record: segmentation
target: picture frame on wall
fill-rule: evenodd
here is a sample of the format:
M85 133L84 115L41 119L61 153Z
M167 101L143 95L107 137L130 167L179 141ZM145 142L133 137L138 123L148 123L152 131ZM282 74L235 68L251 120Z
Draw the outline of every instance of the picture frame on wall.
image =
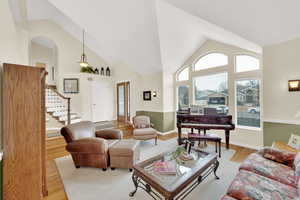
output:
M151 101L151 91L144 91L143 94L143 100L146 101Z
M72 94L79 93L79 79L77 78L64 78L63 83L63 89L64 93L70 93Z

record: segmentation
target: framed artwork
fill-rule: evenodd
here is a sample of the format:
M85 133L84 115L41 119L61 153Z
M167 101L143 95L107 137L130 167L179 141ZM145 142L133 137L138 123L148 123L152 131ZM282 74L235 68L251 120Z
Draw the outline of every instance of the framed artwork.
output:
M146 101L151 101L151 91L144 91L143 94L143 100Z
M79 93L79 79L77 78L65 78L63 81L63 87L64 93Z

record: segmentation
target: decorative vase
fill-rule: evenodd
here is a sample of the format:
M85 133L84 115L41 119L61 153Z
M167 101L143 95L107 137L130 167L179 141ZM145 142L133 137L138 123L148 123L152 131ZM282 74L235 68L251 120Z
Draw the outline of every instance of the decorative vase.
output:
M110 76L110 70L108 66L106 69L106 76Z

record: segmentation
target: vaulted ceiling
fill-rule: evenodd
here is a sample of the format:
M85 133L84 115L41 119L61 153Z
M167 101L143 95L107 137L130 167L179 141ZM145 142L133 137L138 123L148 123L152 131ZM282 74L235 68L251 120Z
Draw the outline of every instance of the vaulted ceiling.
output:
M281 42L300 36L300 11L299 13L300 4L299 0L278 1L270 0L228 0L224 1L216 0L164 0L171 4L193 15L208 21L233 32L251 41L263 46Z
M300 4L297 0L284 1L258 0L247 1L231 0L226 1L210 0L128 0L124 1L116 0L32 0L27 0L27 14L29 20L44 19L49 19L59 24L67 31L80 40L83 27L88 32L87 45L99 55L111 63L118 62L126 63L139 73L151 73L163 70L173 72L177 70L191 54L203 44L208 38L240 47L259 53L263 52L261 46L286 40L300 35L300 20L296 21L300 16L296 11Z

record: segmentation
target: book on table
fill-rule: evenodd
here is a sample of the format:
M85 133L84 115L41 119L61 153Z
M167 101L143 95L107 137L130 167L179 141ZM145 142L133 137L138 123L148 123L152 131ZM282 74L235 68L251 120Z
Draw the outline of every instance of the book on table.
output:
M154 163L154 172L165 175L176 175L177 171L176 170L176 164L174 162L168 161L158 161Z

